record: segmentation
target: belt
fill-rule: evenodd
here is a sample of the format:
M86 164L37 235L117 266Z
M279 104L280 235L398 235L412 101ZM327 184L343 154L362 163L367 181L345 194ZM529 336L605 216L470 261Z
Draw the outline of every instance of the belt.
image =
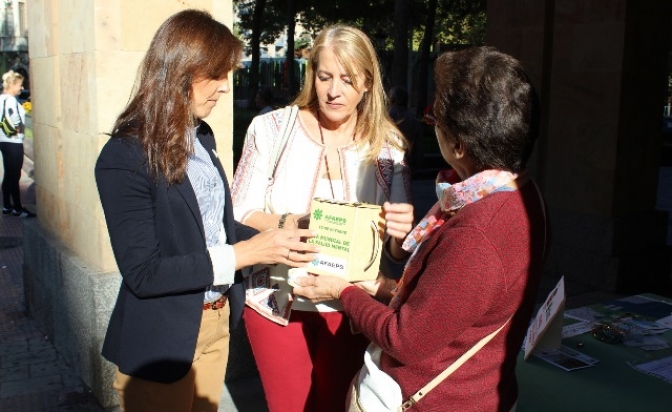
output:
M227 295L222 295L220 298L214 301L204 303L203 308L203 310L217 310L222 308L225 306L227 299Z

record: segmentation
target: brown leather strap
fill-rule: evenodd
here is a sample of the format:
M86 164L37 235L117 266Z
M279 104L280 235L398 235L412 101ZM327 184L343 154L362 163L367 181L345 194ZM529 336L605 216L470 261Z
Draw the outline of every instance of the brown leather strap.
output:
M216 310L220 309L224 307L228 298L227 295L223 295L217 300L212 302L208 302L204 303L203 308L203 310Z

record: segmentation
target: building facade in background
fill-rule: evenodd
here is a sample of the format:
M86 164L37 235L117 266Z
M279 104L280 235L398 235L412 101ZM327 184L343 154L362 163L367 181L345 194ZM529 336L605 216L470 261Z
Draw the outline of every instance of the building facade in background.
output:
M0 4L0 72L3 73L11 69L20 73L24 76L24 87L29 90L28 45L28 27L26 5L26 0L3 0Z

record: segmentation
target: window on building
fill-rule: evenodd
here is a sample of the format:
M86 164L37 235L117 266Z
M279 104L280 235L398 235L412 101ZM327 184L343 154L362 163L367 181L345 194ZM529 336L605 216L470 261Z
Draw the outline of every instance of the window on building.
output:
M19 4L18 2L19 12L19 30L20 36L25 37L27 37L28 33L27 34L28 28L26 6L24 2L20 2Z
M4 13L4 21L2 25L2 37L14 37L14 24L12 12L12 8L11 3L9 4L6 3Z

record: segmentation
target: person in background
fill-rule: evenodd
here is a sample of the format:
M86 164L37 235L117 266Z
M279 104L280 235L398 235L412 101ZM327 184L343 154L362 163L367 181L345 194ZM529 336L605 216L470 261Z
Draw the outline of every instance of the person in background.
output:
M259 111L258 116L269 112L273 110L272 106L274 98L273 91L268 87L262 87L257 93L255 99L255 105Z
M297 118L289 127L289 135L281 154L271 187L268 178L269 160L275 142L280 139L280 131L287 120L284 108L254 118L248 130L241 158L236 170L232 191L236 219L261 231L279 227L297 227L299 220L309 212L313 197L382 205L387 224L386 250L393 258L402 259L408 255L400 248L400 242L412 228L413 208L410 202L410 176L404 161L405 142L388 115L378 60L369 38L359 30L345 25L325 28L317 37L308 61L305 85L293 104L299 108ZM271 412L336 411L341 412L350 381L362 363L362 353L369 342L363 335L353 332L339 302L334 300L316 305L306 300L293 297L287 279L287 265L255 268L250 287L260 299L249 301L245 311L245 324ZM378 284L383 287L393 284L382 278Z
M31 218L37 216L22 206L20 188L20 180L24 157L24 150L25 110L17 99L23 89L23 76L11 70L2 75L3 87L3 92L0 96L0 106L3 112L2 119L10 125L11 133L4 128L0 128L0 149L3 159L4 175L2 183L3 205L2 212L5 216L9 214L21 218Z
M436 98L433 107L436 134L442 156L453 169L440 175L436 187L439 200L404 241L403 248L411 254L401 280L389 305L372 300L367 293L335 276L310 276L299 278L293 293L315 301L340 299L349 318L372 342L364 355L370 360L355 380L350 403L358 398L366 410L381 410L379 400L390 402L389 388L375 385L374 371L383 372L399 384L403 401L422 388L487 335L496 332L496 336L445 380L424 396L412 410L509 411L515 409L518 393L515 372L516 361L532 314L545 258L547 225L542 197L525 168L538 132L539 107L535 92L519 61L490 47L478 47L440 55L435 64Z
M271 230L261 233L234 220L227 179L217 154L213 132L205 121L221 97L230 91L229 72L238 66L243 44L227 28L203 11L185 10L170 17L159 27L140 66L138 83L128 105L116 120L110 138L101 151L95 167L95 176L113 251L122 279L103 345L102 355L116 365L114 388L118 391L122 411L217 411L229 354L229 334L241 318L244 302L241 268L260 263L301 266L315 258L317 249L299 239L312 236L312 231L295 229Z
M408 92L403 86L395 86L390 90L388 98L390 107L389 112L390 116L404 136L408 142L409 148L406 152L406 158L412 170L420 164L419 156L422 155L422 138L423 128L421 122L408 110L409 96Z
M294 54L296 59L302 59L306 60L309 59L311 50L312 50L311 45L311 41L309 37L302 36L295 40L294 47Z

